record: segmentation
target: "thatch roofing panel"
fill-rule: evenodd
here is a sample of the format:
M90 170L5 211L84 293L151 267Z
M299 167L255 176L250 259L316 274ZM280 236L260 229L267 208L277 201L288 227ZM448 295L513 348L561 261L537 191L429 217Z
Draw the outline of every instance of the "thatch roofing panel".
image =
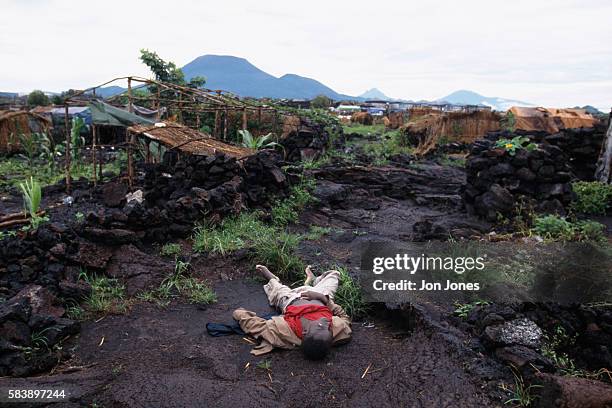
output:
M584 109L566 109L535 107L513 107L509 110L514 116L516 121L515 126L516 129L527 131L544 131L548 133L556 133L564 129L589 128L594 127L598 120Z
M174 148L189 154L200 155L213 155L217 153L223 153L230 157L243 158L254 154L255 150L247 148L236 146L214 139L209 135L179 124L170 122L162 122L165 126L161 127L157 126L135 125L128 128L129 131L161 143L170 149Z

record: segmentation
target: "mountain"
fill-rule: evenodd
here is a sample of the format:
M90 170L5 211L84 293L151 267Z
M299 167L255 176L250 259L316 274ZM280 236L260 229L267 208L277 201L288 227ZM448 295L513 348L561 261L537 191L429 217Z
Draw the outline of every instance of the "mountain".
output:
M534 106L536 105L526 102L496 97L486 97L472 91L466 90L459 90L439 99L438 101L446 101L455 104L482 105L490 106L495 110L504 111L513 106Z
M369 100L384 100L388 101L393 99L385 95L383 92L376 88L372 88L358 96L362 98Z
M104 87L96 89L96 95L100 96L103 98L105 98L119 94L125 91L126 89L122 87L118 86L107 86L109 87Z
M590 105L586 105L581 107L580 106L576 106L573 108L578 109L585 109L586 112L592 114L590 115L599 116L606 115L605 113L594 107Z
M206 78L206 88L227 90L241 96L283 98L310 99L322 94L336 100L356 98L340 94L316 80L294 74L286 74L279 78L262 71L245 59L232 56L212 55L203 55L185 65L182 69L187 80L195 76L202 76Z

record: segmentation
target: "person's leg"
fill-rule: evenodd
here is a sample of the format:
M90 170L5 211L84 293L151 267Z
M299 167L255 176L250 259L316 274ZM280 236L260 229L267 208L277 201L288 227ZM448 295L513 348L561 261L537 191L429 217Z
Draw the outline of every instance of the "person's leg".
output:
M311 265L308 265L305 270L306 278L304 282L304 286L311 286L311 284L315 277L314 274L311 269Z
M268 283L264 285L264 292L266 293L270 305L278 309L283 313L289 303L290 303L300 295L290 288L280 282L279 278L270 272L265 266L257 265L256 268L262 275L268 279Z
M324 273L315 279L313 287L313 290L326 295L333 300L334 295L338 288L340 275L340 271L330 270Z

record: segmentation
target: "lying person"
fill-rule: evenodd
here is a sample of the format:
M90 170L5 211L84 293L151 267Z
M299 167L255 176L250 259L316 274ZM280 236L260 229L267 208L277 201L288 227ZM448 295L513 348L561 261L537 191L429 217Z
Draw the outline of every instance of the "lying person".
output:
M305 268L307 277L304 286L292 289L285 285L281 284L280 280L264 266L257 264L256 269L269 281L264 286L264 290L268 298L270 305L275 307L283 314L266 320L258 316L253 312L241 308L234 311L233 316L238 322L243 331L261 341L250 353L260 355L270 352L274 348L293 349L301 346L305 356L310 359L321 359L325 357L332 345L336 345L348 342L351 336L350 318L341 307L333 302L333 298L338 286L340 273L331 269L315 279L310 267ZM314 286L309 286L314 278Z

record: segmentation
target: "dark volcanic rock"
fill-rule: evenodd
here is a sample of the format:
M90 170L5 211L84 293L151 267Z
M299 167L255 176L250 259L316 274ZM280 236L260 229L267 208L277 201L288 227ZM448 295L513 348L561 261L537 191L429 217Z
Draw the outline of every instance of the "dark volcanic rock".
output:
M87 268L100 269L105 268L112 255L112 249L108 247L96 244L86 241L82 241L78 243L78 250L75 254L68 257L71 260Z
M103 188L103 194L102 196L104 204L108 207L118 207L122 205L126 199L125 197L128 192L128 187L125 183L117 182L110 182L105 184Z
M83 232L86 237L92 240L101 242L106 244L113 245L119 245L127 243L136 242L138 238L137 234L133 231L125 229L110 229L90 228L86 228Z
M501 346L520 345L528 347L537 348L541 345L541 341L543 333L541 329L532 321L528 319L523 318L509 321L502 324L486 327L482 337L483 343L494 346Z
M558 407L573 408L601 408L612 407L612 386L603 382L569 376L560 376L548 374L538 374L537 376L543 387L537 391L538 397L534 406L541 408Z
M492 222L500 216L511 218L517 215L519 210L564 214L573 197L570 183L571 177L570 162L562 150L553 146L541 145L536 150L518 149L513 157L503 149L496 148L491 140L482 140L475 144L466 162L467 176L467 184L462 190L467 210Z
M119 247L112 258L107 269L107 274L126 283L127 295L132 296L139 292L148 288L152 285L156 285L160 283L162 279L173 271L173 265L167 263L155 257L145 254L132 245L126 245Z

